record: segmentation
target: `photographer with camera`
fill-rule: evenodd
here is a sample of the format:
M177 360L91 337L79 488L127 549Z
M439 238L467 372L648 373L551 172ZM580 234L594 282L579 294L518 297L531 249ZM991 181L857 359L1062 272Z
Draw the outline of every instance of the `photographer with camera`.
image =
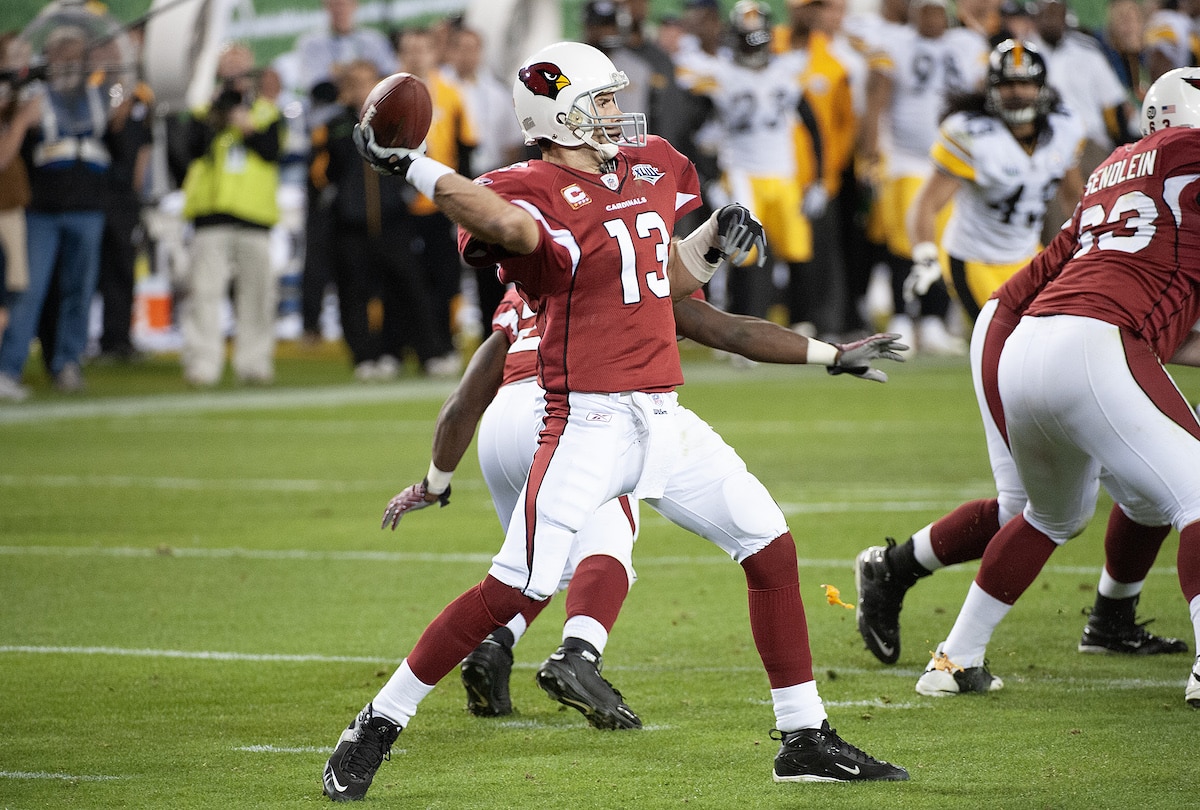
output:
M269 255L269 230L280 219L276 198L284 133L281 115L275 104L255 93L254 56L246 45L228 44L218 60L218 88L209 107L193 111L188 130L189 165L183 184L185 217L194 223L190 265L185 283L186 300L181 317L184 379L196 387L211 387L219 382L224 366L224 337L219 314L230 284L234 282L236 334L232 364L236 378L243 383L265 385L273 383L277 286Z
M20 152L29 174L30 202L26 210L28 262L28 287L12 297L9 322L0 345L0 382L10 399L23 399L29 392L20 383L53 278L59 291L51 307L58 327L53 342L42 347L57 389L72 394L84 388L81 364L86 345L90 302L96 286L105 213L103 207L106 178L112 160L104 139L108 128L109 99L105 88L88 80L94 44L82 18L57 25L41 45L46 78L26 88L41 95L39 120L27 129ZM21 84L26 62L20 60L15 74Z

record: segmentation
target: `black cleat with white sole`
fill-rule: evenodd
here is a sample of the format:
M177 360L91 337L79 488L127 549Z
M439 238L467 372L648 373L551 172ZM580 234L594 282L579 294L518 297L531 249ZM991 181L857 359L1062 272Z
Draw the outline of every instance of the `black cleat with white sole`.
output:
M640 718L626 705L620 692L601 676L602 658L590 644L582 648L561 646L541 666L536 675L537 683L552 699L581 712L592 726L600 730L639 729L643 726Z
M336 747L326 764L323 775L323 789L326 796L337 802L362 800L371 784L374 776L383 761L390 758L391 747L402 730L400 726L382 716L374 714L373 706L369 703L342 734Z
M840 782L863 781L904 781L910 779L906 769L878 760L840 738L825 719L820 728L784 732L772 729L771 738L782 743L774 762L773 777L775 782Z

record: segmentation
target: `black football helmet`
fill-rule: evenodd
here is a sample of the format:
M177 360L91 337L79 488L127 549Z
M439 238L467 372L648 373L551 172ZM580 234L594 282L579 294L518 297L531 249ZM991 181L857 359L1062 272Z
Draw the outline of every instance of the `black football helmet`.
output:
M1025 124L1047 115L1053 106L1053 93L1047 84L1047 71L1045 59L1031 42L1006 39L991 51L988 61L986 99L986 108L988 112L998 116L1011 125ZM1038 94L1034 103L1012 106L1003 102L999 90L1000 85L1017 82L1032 83L1038 87Z
M754 0L740 0L734 6L730 15L730 31L733 42L734 59L738 64L755 69L765 66L770 58L770 45L772 36L771 9L767 3Z

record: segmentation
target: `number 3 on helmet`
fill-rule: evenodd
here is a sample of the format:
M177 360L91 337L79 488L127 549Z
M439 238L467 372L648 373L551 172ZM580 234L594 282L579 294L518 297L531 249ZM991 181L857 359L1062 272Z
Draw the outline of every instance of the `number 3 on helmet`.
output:
M1141 132L1144 137L1160 129L1172 127L1195 128L1200 127L1200 67L1181 67L1166 72L1151 85L1143 101L1141 117Z
M618 71L610 59L597 49L581 43L561 42L542 49L527 59L519 70L513 86L514 108L528 146L543 140L569 147L586 145L598 151L605 160L613 158L621 145L640 146L645 145L646 121L644 113L622 113L618 115L600 115L595 99L598 95L618 92L629 85L625 72ZM621 135L614 135L618 127Z

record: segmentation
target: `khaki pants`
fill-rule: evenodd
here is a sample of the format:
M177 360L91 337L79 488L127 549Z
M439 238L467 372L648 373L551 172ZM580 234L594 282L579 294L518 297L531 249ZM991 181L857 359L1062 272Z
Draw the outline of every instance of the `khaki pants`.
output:
M221 307L232 281L234 285L235 344L232 361L235 375L242 382L267 383L272 382L278 290L269 255L269 230L232 225L214 225L198 228L192 240L190 269L187 275L187 300L181 320L183 343L182 358L185 378L195 385L212 385L219 381L224 363L224 338L220 322Z
M4 252L5 264L5 281L8 292L23 292L29 286L29 272L27 254L27 244L25 212L23 208L15 208L0 211L0 250ZM0 295L0 301L4 296Z

